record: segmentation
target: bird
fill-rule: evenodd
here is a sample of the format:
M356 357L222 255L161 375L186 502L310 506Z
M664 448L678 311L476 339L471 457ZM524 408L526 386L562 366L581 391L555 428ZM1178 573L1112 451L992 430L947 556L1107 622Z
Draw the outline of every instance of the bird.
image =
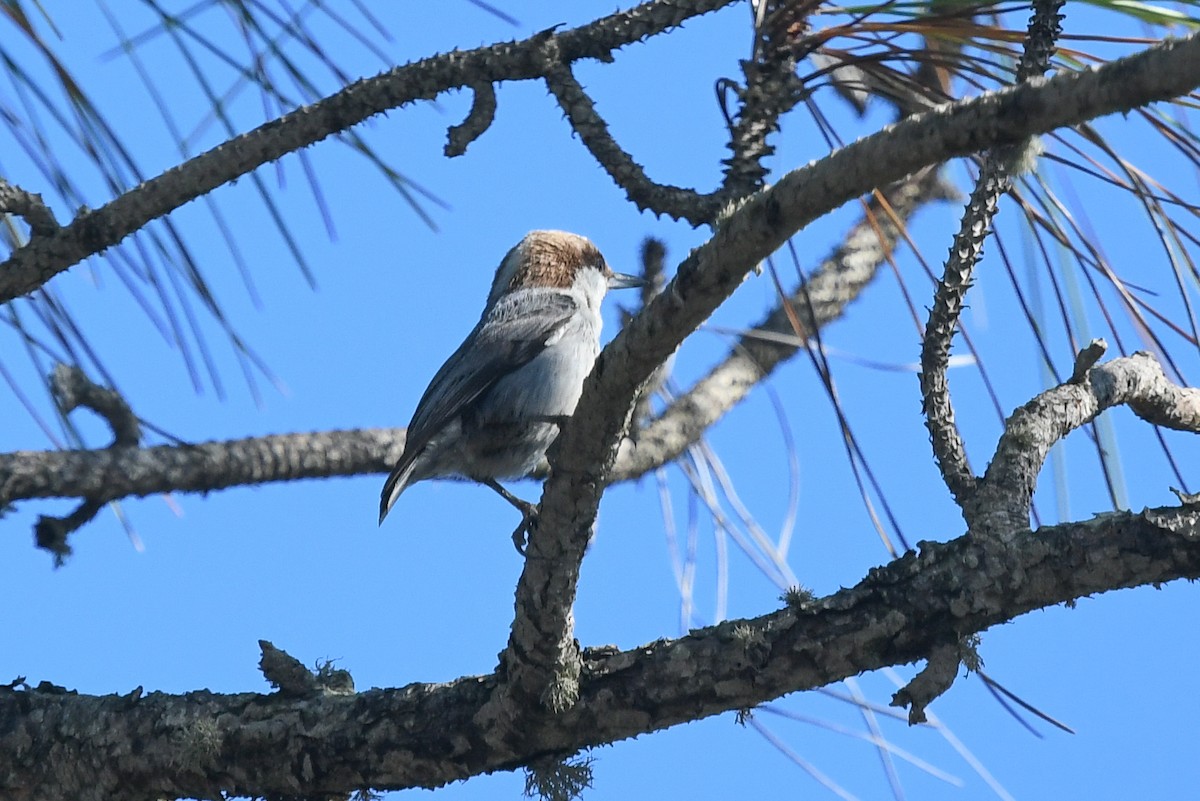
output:
M608 289L642 286L643 279L612 271L596 245L583 236L559 230L534 230L508 251L496 270L480 320L433 377L417 405L408 426L404 449L382 488L379 519L380 525L405 489L421 480L456 477L486 484L523 513L522 523L512 535L518 550L523 553L524 536L537 507L511 494L498 480L525 477L537 467L579 400L584 381L599 354L602 323L599 306Z

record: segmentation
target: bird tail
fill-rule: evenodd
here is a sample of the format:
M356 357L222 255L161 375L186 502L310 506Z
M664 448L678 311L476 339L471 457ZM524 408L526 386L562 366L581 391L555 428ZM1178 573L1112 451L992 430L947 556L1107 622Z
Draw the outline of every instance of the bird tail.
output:
M382 489L380 505L379 524L381 524L401 494L407 487L411 479L416 463L416 459L406 460L402 459L389 475Z

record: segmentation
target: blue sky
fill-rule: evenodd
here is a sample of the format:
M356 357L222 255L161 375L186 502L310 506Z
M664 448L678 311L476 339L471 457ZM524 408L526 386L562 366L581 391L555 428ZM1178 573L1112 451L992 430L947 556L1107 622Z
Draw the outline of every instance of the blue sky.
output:
M294 431L404 425L431 375L478 318L492 271L505 251L531 228L564 228L592 237L616 269L636 272L638 244L648 234L664 239L673 265L706 236L688 225L637 213L571 133L543 84L500 86L495 124L458 160L442 157L445 129L464 118L470 97L447 96L370 121L361 133L405 174L448 204L428 207L437 230L423 223L365 160L335 141L308 149L337 233L329 237L295 155L262 170L314 271L318 290L309 290L247 179L211 194L231 222L262 302L255 308L202 203L174 213L230 318L280 379L256 404L215 324L203 323L228 392L194 391L179 355L157 334L101 257L53 280L138 414L191 442ZM121 504L145 548L137 550L108 508L71 541L76 553L61 570L30 543L36 515L68 512L69 502L25 502L3 519L4 601L10 612L0 638L0 682L20 675L94 693L162 690L267 691L257 666L260 637L309 664L333 657L363 689L490 672L507 637L520 561L509 540L513 512L485 488L424 482L406 493L381 529L374 524L382 475L126 501ZM976 678L961 680L930 709L1013 797L1180 797L1197 779L1189 727L1200 703L1174 667L1198 662L1191 626L1197 591L1183 583L1117 593L1029 615L984 634L982 653L989 674L1077 730L1073 737L1036 723L1044 740L1030 735L993 702ZM707 189L718 182L724 125L712 94L716 77L733 77L750 44L749 14L741 5L689 23L679 33L625 49L612 65L580 64L578 74L621 142L657 181ZM798 516L789 564L801 581L822 595L852 584L887 557L860 503L828 402L808 361L797 358L770 381L797 444ZM726 715L596 751L592 801L632 797L833 796L757 734ZM601 508L598 537L584 564L576 617L583 644L631 646L680 633L680 609L657 482L651 478L611 489ZM838 356L833 363L844 405L910 541L954 538L963 525L931 462L913 372L877 370ZM64 38L55 45L151 176L179 162L179 155L125 59L100 57L115 42L92 4L48 3ZM520 3L516 28L459 0L446 4L375 4L395 39L381 45L393 63L579 23L613 10L608 3ZM788 517L789 461L770 398L762 388L712 431L710 440L755 519L775 535ZM1009 412L1044 386L1036 352L997 260L984 261L967 319ZM903 366L918 359L918 334L888 273L824 336L827 346L859 358ZM764 712L755 717L816 768L860 799L889 797L878 753L862 741ZM943 799L998 797L940 733L880 719L892 742L963 781L960 789L901 762L898 769L909 798ZM1133 226L1138 235L1105 239L1106 253L1126 277L1173 303L1174 279L1130 203L1098 194L1091 223L1103 233ZM1120 410L1114 414L1132 507L1171 503L1171 477L1149 431ZM139 48L187 131L208 108L166 36ZM984 465L1000 429L974 370L951 375L975 467ZM1070 515L1080 519L1109 508L1090 443L1078 432L1065 448ZM778 608L778 589L730 545L728 616L756 615ZM781 172L823 155L828 148L802 112L790 115L770 166ZM717 603L716 536L700 515L695 623L713 622ZM9 390L0 386L0 447L5 451L51 447ZM679 353L674 380L686 388L729 348L725 334L699 331ZM753 277L710 323L738 328L758 319L774 301L770 280ZM372 75L388 65L316 17L311 22L348 75ZM863 731L860 713L830 696L807 694L780 702L779 709ZM946 204L921 213L913 233L935 264L944 255L959 210ZM797 235L803 269L814 268L857 212L847 209ZM438 790L442 799L517 798L523 778L503 773ZM72 215L5 139L0 168L14 183L46 194L62 220ZM11 338L3 343L4 364L46 411L34 370ZM57 150L98 206L110 195L68 145ZM229 108L240 131L264 120L263 104L247 90ZM688 498L677 468L663 477L681 533L688 525ZM1108 30L1118 22L1068 4L1067 32ZM907 250L896 260L923 309L933 295ZM896 687L887 675L868 675L856 683L868 699L884 705ZM79 423L93 447L107 443L104 427L81 412ZM1184 470L1200 466L1194 442L1174 437ZM1132 125L1112 120L1104 129L1128 145L1140 142ZM126 31L144 30L150 17L122 3ZM216 11L196 20L218 37L232 31ZM1196 353L1174 340L1185 375L1196 375ZM1172 174L1161 148L1148 148L1147 167ZM209 125L193 149L212 147L224 137ZM234 76L210 64L216 87L227 87ZM1195 178L1178 172L1181 191L1194 200ZM1053 522L1056 498L1042 491L1041 509ZM608 301L607 336L615 325L618 296ZM864 124L878 127L888 116L878 107Z

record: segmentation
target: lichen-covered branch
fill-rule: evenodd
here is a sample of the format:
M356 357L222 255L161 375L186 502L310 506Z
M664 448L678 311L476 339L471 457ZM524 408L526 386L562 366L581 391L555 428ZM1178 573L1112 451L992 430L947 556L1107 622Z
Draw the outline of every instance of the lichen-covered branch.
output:
M1052 446L1072 431L1092 421L1104 410L1121 405L1127 406L1148 423L1200 434L1200 389L1179 387L1167 378L1156 358L1151 353L1141 352L1104 363L1090 369L1082 381L1070 381L1044 392L1014 412L1009 418L976 496L967 510L978 523L971 528L995 533L1007 540L1027 524L1031 500L1043 464Z
M856 586L822 599L753 619L734 621L626 651L609 648L582 651L577 702L557 714L533 709L531 724L498 740L481 714L502 677L494 675L362 692L315 692L225 695L207 692L81 696L47 683L0 688L0 796L15 801L131 801L167 797L318 797L370 788L381 790L438 786L477 774L513 768L551 754L566 754L820 686L873 669L919 661L939 647L1034 610L1119 588L1200 577L1200 507L1185 506L1104 515L1089 521L1028 531L1003 550L966 535L945 544L930 543L871 573Z
M633 403L641 386L655 370L737 288L752 269L806 224L852 199L947 158L1023 141L1028 137L1103 114L1190 92L1200 81L1200 37L1164 42L1143 52L1094 69L1038 80L910 117L786 175L733 210L709 241L692 252L671 283L606 346L585 383L581 400L550 453L551 473L542 493L540 523L531 534L528 557L516 593L516 616L504 658L510 678L502 693L516 692L518 704L545 697L552 685L571 673L572 610L580 565Z

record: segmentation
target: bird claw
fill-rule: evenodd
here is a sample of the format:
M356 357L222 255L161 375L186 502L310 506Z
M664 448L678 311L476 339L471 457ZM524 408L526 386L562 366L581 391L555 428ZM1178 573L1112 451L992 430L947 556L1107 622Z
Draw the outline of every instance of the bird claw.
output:
M526 549L528 542L528 536L537 525L539 515L537 506L533 504L526 504L522 511L523 516L521 522L512 533L512 540L517 552L526 557Z
M536 526L539 512L537 505L519 498L507 490L494 479L486 478L475 479L490 487L515 508L522 513L522 520L511 536L517 551L523 556L526 554L527 534Z

